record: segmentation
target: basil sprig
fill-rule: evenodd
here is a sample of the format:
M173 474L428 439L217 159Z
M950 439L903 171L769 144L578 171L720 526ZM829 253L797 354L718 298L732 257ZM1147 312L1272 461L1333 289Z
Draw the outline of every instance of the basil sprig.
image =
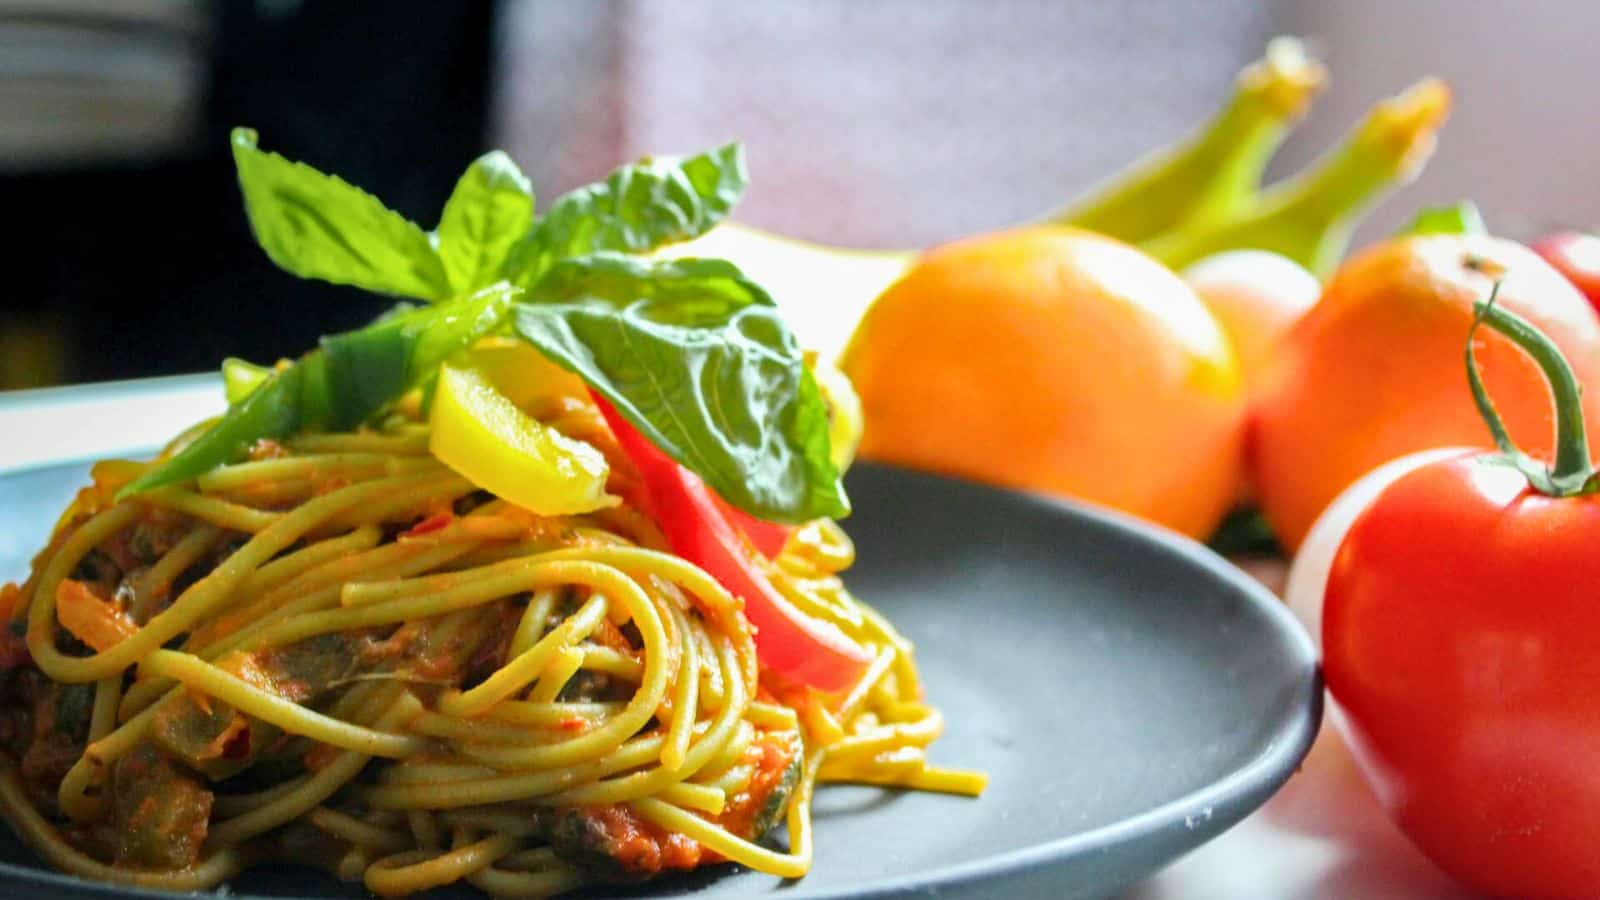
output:
M651 260L640 256L666 244L695 238L718 224L738 202L747 180L742 150L735 144L685 158L657 158L622 167L603 180L558 197L541 217L529 182L507 155L497 151L478 158L460 179L431 233L336 177L258 148L255 132L240 128L233 133L233 151L247 213L258 241L277 265L294 274L433 304L388 316L358 331L324 338L318 349L269 373L233 365L235 391L242 396L205 436L125 489L127 494L188 479L235 458L257 440L307 429L349 427L370 419L401 395L430 379L443 359L487 334L510 330L586 381L664 451L695 472L730 503L764 519L788 522L848 514L848 503L830 458L824 401L770 297L726 260Z

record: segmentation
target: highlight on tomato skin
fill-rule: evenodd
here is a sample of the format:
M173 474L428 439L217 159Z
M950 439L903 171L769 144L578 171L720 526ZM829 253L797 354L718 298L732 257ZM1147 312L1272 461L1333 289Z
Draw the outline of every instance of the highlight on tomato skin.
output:
M1467 447L1446 447L1421 451L1395 459L1378 467L1343 491L1321 514L1292 558L1284 591L1284 600L1320 650L1323 640L1322 625L1326 588L1336 556L1351 526L1379 494L1400 478L1421 467L1446 458L1480 452Z

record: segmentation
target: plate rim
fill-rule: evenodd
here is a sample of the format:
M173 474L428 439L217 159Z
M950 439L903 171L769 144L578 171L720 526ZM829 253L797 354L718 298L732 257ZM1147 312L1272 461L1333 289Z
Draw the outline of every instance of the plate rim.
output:
M1212 834L1189 849L1197 849L1254 811L1284 786L1309 752L1322 724L1324 685L1315 645L1286 604L1238 567L1194 539L1113 509L1065 498L880 463L864 462L863 465L1009 496L1021 502L1085 520L1139 540L1151 541L1244 594L1252 609L1265 615L1277 636L1285 641L1306 680L1298 686L1303 701L1292 704L1286 720L1273 729L1262 751L1223 777L1166 803L1097 828L918 875L870 883L858 889L831 889L815 894L794 895L797 900L868 900L912 891L969 885L1044 866L1093 850L1107 843L1135 839L1187 821L1187 811L1213 810L1204 824L1221 823ZM1238 815L1217 817L1217 810L1232 801ZM1181 852L1149 873L1153 874L1176 859Z
M991 492L1045 513L1076 519L1093 528L1109 529L1125 540L1141 541L1214 579L1240 595L1253 614L1262 615L1295 668L1298 699L1267 733L1264 749L1222 777L1150 809L1101 826L975 860L850 887L805 891L803 878L783 894L796 900L862 900L980 885L1043 869L1102 848L1132 841L1181 825L1210 832L1203 840L1173 855L1142 878L1163 868L1179 856L1210 841L1261 806L1287 782L1311 748L1323 717L1323 682L1314 644L1284 603L1253 578L1199 542L1124 513L1078 501L887 464L864 462L863 467L945 483L958 489ZM109 898L128 897L154 900L175 895L159 889L92 881L50 869L0 861L0 884L47 886ZM154 391L197 376L174 377L47 389L27 398L40 403L69 402L105 392L136 392L144 384ZM64 455L0 468L0 478L29 475L46 469L86 464L105 455ZM284 900L225 888L225 893L207 892L190 896L224 896L237 900ZM132 444L116 452L128 455L151 451L151 447ZM1205 816L1199 825L1188 824L1193 815ZM0 414L10 405L0 401Z

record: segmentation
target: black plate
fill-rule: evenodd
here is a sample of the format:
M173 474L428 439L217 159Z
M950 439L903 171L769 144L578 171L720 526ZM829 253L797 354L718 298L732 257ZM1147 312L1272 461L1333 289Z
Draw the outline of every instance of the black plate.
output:
M1288 777L1308 748L1320 719L1320 686L1310 642L1280 604L1238 571L1197 545L1114 516L1034 497L888 468L860 465L849 478L856 512L848 523L860 556L848 582L916 641L930 697L947 714L949 732L933 749L938 762L987 769L993 781L981 800L832 786L818 796L816 864L811 875L793 885L727 867L622 893L626 895L829 897L1098 897L1113 893L1220 833L1266 800ZM83 464L64 464L0 476L0 578L19 577L86 471ZM41 871L29 853L0 828L0 897L101 898L136 895ZM236 879L233 896L358 897L363 891L309 871L277 866Z

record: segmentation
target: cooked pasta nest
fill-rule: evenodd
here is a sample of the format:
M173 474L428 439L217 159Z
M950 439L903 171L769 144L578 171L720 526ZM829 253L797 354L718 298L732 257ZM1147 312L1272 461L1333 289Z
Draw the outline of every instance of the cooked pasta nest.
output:
M142 471L141 463L103 462L64 516L26 584L5 586L14 627L0 657L0 808L19 835L55 867L94 879L178 890L209 888L266 859L312 863L387 896L464 880L497 897L549 896L595 880L630 880L725 860L788 879L804 875L812 863L810 800L817 783L844 781L966 793L982 790L982 775L930 766L924 753L944 724L923 698L910 643L839 581L855 552L833 521L804 525L766 569L775 587L800 610L835 626L874 655L866 675L848 691L826 695L763 675L740 603L703 571L670 553L650 520L626 505L579 517L542 518L489 496L429 456L425 427L403 421L378 431L297 437L178 486L115 502L115 490ZM769 833L786 823L787 850Z

